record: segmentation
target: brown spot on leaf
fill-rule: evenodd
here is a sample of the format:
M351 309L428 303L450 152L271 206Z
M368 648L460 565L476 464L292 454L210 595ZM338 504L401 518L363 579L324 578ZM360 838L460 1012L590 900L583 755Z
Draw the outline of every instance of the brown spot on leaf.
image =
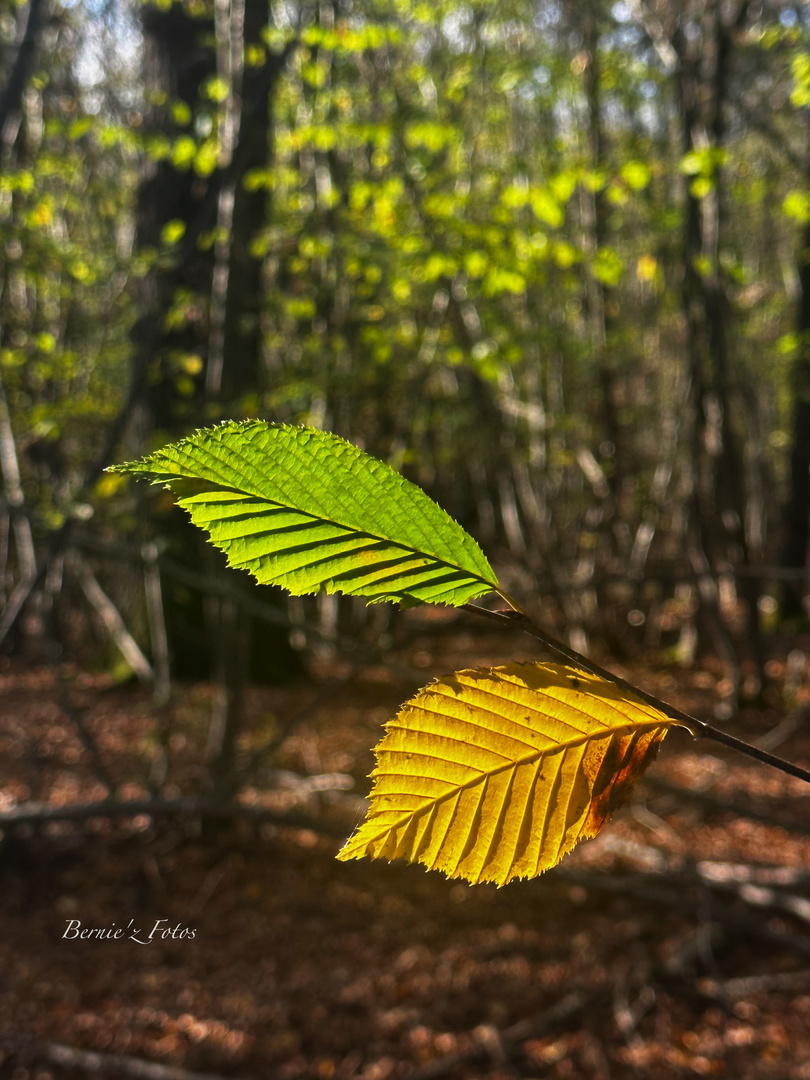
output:
M594 781L590 808L582 830L583 836L596 836L612 813L626 801L636 782L655 757L665 732L663 727L611 739Z

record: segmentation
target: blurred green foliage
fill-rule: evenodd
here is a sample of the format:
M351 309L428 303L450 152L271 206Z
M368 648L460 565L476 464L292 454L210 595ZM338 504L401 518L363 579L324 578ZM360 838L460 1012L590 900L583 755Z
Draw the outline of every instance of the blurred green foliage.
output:
M0 362L28 498L43 532L89 504L117 528L136 526L134 497L109 475L85 491L87 470L128 398L138 319L158 310L147 382L165 403L158 431L148 408L127 418L124 453L148 451L172 436L221 418L256 416L332 429L403 470L488 543L499 540L535 570L559 559L572 578L604 548L604 561L631 558L644 522L653 526L661 559L683 552L684 508L704 466L695 447L703 439L710 463L712 392L738 436L746 465L744 516L756 502L760 555L780 520L792 402L799 233L808 220L808 18L802 7L766 2L733 31L721 132L688 125L679 93L679 69L702 50L709 20L701 3L658 5L646 25L630 5L591 2L582 11L552 0L415 4L402 0L269 4L262 32L225 65L221 24L210 0L93 4L54 4L13 130L6 126L0 193ZM195 232L193 211L161 204L161 186L150 188L155 228L142 230L144 178L176 176L195 200L236 160L234 122L243 139L260 119L240 115L241 81L264 70L285 46L291 48L271 93L266 161L228 174L262 209L247 231L222 216ZM258 325L262 360L234 395L212 393L209 374L216 323L216 273L236 252L259 269L259 303L238 317ZM725 384L695 388L683 292L689 207L716 221L716 245L688 257L701 279L723 284L731 367ZM194 98L180 96L173 71L152 74L140 20L168 18L184 8L189 62L201 67ZM11 66L24 26L25 8L1 0L0 50ZM170 293L162 308L153 301L159 287Z

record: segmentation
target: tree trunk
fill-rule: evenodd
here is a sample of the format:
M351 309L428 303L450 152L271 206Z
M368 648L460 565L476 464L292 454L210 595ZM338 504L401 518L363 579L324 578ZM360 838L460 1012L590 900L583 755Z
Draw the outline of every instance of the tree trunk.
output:
M705 570L715 574L718 560L747 565L751 560L745 529L746 501L744 464L733 412L743 407L742 396L734 393L732 373L733 359L732 307L719 259L724 204L720 152L725 136L729 65L733 31L742 25L749 4L743 1L731 26L723 21L720 2L716 0L703 14L704 35L690 46L678 35L673 42L679 61L679 81L684 153L715 161L689 185L685 202L683 308L687 330L687 346L694 401L694 425L692 449L693 489L692 562L705 563ZM735 654L718 606L716 587L709 588L709 576L703 576L701 594L705 620L716 647L731 658ZM741 589L748 604L748 637L759 666L762 661L757 619L756 580L744 577ZM695 190L698 178L709 182L706 191Z
M808 545L810 541L810 223L805 229L799 254L799 275L800 287L797 316L797 330L799 350L793 373L794 414L793 419L793 437L790 459L790 492L786 515L786 542L784 556L785 565L799 570L807 567ZM803 604L806 582L802 580L786 583L783 595L783 615L788 618L807 617L807 612Z
M262 260L251 254L251 243L256 233L268 220L268 189L264 185L248 190L243 183L236 183L234 193L229 279L224 334L225 363L221 391L224 400L231 401L260 385L263 376L262 338L260 320L262 293ZM249 65L244 68L241 92L242 104L239 144L244 157L243 173L268 168L271 149L271 95L261 68ZM261 45L261 32L267 24L268 15L267 4L246 0L244 23L244 48L246 52Z

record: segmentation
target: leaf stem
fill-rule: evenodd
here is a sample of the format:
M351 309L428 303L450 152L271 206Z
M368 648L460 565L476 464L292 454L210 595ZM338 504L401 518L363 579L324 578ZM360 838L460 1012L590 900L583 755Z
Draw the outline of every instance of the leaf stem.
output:
M515 605L515 611L493 611L468 602L463 608L481 617L517 628L539 641L550 651L581 670L612 682L629 693L633 694L690 731L694 737L701 736L730 747L745 755L804 781L810 784L810 771L786 761L682 711L639 688L588 659L578 652L569 648L544 632L523 612ZM502 592L502 597L512 603Z
M504 590L498 587L495 591L507 602L516 613L527 618L528 618L524 610L514 598ZM469 604L465 606L479 610L475 605ZM511 613L507 613L507 617L511 617Z

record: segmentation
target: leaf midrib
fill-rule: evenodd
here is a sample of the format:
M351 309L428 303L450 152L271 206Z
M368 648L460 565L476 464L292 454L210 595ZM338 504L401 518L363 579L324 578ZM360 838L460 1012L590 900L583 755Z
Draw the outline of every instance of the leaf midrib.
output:
M550 756L578 748L584 744L608 736L600 733L592 734L560 744L554 747L542 749L511 760L500 766L480 771L480 775L460 784L453 784L449 791L428 800L420 807L415 810L404 812L395 824L389 824L364 843L369 844L395 829L400 827L402 823L420 815L461 792L472 788L499 774L526 764L531 764L545 756ZM656 723L630 724L608 730L610 739L617 735L630 734L657 728L668 729L673 723L660 720ZM413 774L401 772L391 772L386 770L385 776L400 776L412 779L430 779L453 783L440 777L427 777L423 774ZM397 748L386 749L381 745L380 749L387 753L418 754L422 756L420 751ZM414 792L385 792L386 798L400 794L412 795ZM436 759L437 755L429 753L429 758ZM372 789L371 798L375 797Z
M243 463L243 467L248 473L254 468L254 464L244 452L240 444L233 445L229 443L225 447L228 453L233 455ZM225 464L213 451L210 446L197 443L196 445L199 452L205 455L209 462L213 460L214 466L211 470L215 475L221 465ZM312 515L305 511L298 511L312 517L316 520L325 521L353 532L365 532L353 526L349 526L329 516ZM276 470L283 472L296 483L300 483L299 479L282 458L274 462ZM223 487L239 494L251 494L255 497L269 501L265 495L257 489L252 492L241 491L226 481L220 481ZM181 451L186 457L191 459L193 468L195 463L193 456L184 444L180 443L174 448L176 452ZM436 556L430 556L445 565L461 570L470 575L470 571L454 563L448 562ZM474 574L475 579L493 587L493 583L483 578L478 574ZM416 551L420 554L426 554L418 549L396 544L403 550ZM393 477L406 484L405 478L391 469ZM286 503L276 503L276 505L283 506L288 509L298 510L298 508ZM416 490L421 496L425 494L417 486ZM382 540L387 539L374 534L368 534ZM267 447L258 447L260 452L264 452ZM352 444L346 444L350 449ZM382 462L375 463L382 466ZM436 504L437 509L442 510ZM386 541L394 544L394 541Z
M299 514L316 522L329 524L355 536L366 536L375 541L386 544L399 550L430 559L434 562L460 572L470 578L497 590L497 582L489 580L465 567L434 554L398 542L389 538L367 530L360 530L333 517L314 514L290 503L286 503L271 499L264 495L242 490L229 484L222 484L197 476L192 478L213 484L213 490L231 492L239 496L259 499L271 506L276 506ZM172 475L160 478L160 482L170 486L173 481L181 481L191 479L187 476ZM186 505L195 495L178 498L179 504L191 512L191 508Z

